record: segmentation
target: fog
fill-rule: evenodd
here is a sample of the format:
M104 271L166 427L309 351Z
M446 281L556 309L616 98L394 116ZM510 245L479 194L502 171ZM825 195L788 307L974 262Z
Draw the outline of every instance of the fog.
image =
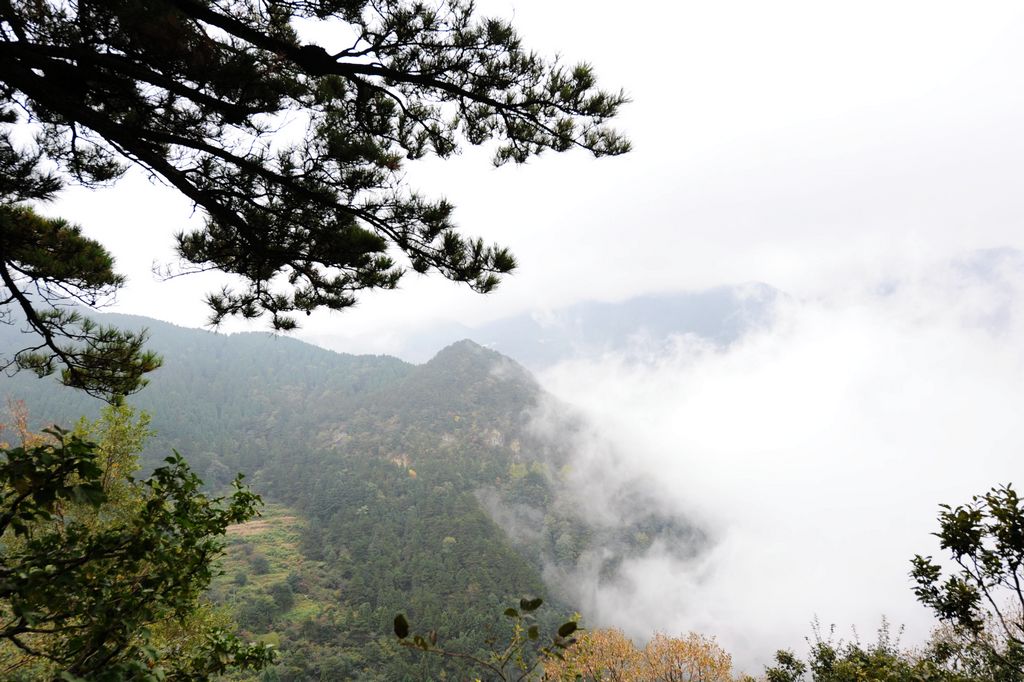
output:
M778 647L803 649L814 619L837 626L837 635L872 640L883 616L905 629L903 645L922 643L934 622L915 601L908 576L909 560L915 553L934 553L937 504L962 502L998 483L1020 480L1024 433L1019 407L1024 403L1024 279L1021 254L1010 250L981 252L952 263L933 264L916 273L852 285L843 295L778 302L771 323L723 349L685 336L658 343L639 339L630 351L563 363L540 376L546 389L584 412L594 429L575 443L574 464L597 501L636 477L648 477L667 514L682 514L701 526L710 538L709 548L688 561L654 546L645 556L625 562L617 584L594 590L587 575L577 576L581 606L591 625L615 625L640 638L657 631L675 634L693 630L717 636L742 668L755 674Z

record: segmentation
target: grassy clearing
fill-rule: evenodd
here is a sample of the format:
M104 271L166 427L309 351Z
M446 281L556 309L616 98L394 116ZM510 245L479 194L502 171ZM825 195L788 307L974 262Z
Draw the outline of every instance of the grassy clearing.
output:
M214 579L210 591L210 598L231 608L244 631L265 639L271 636L275 626L300 623L318 617L326 605L337 600L337 592L322 587L323 563L307 560L301 550L301 534L307 522L290 508L276 504L266 504L259 518L228 528L225 552L219 563L220 575Z

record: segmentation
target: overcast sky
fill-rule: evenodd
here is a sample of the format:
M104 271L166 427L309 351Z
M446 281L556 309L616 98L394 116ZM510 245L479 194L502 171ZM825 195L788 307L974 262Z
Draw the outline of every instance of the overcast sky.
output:
M464 230L513 247L522 267L494 295L482 298L444 280L409 275L400 291L367 296L358 310L307 319L306 333L334 337L334 346L362 350L419 321L442 317L472 323L540 306L556 306L582 299L618 300L642 292L700 288L759 279L800 296L817 296L979 247L1021 246L1024 95L1019 68L1024 58L1021 32L1024 9L1019 3L892 2L637 2L624 6L580 1L491 0L480 3L480 11L512 17L530 45L569 61L590 60L606 88L623 88L634 98L619 122L635 142L635 151L624 158L594 160L583 153L549 154L522 167L491 169L486 153L472 149L455 161L412 163L408 174L412 185L452 199ZM194 218L187 202L138 176L101 192L70 191L53 211L74 218L116 252L121 270L131 277L118 308L189 325L201 325L206 314L198 298L222 280L212 277L157 284L149 272L152 263L172 260L171 234Z
M639 591L610 592L594 613L633 630L699 628L722 636L742 661L757 662L775 646L798 646L812 616L871 629L883 612L908 625L918 642L929 622L908 591L906 560L925 547L938 502L958 502L1000 481L1019 480L1024 431L1017 424L1024 393L1021 259L1010 254L981 280L961 264L978 248L1024 249L1024 40L1024 5L1017 2L631 2L487 0L480 10L514 18L528 44L571 61L589 59L606 88L625 88L633 98L618 124L632 137L636 151L622 158L594 160L581 153L543 156L522 167L491 168L486 153L470 150L457 160L410 165L411 184L454 201L464 231L511 246L522 266L495 294L484 298L435 277L407 276L400 291L365 296L359 308L339 315L313 315L300 335L340 350L387 352L395 338L439 318L469 324L588 299L620 300L639 294L762 280L792 295L774 326L721 353L681 341L673 353L636 366L614 356L557 366L542 378L548 387L585 410L630 457L627 465L664 481L667 503L707 524L719 542L700 566L676 567L653 557L629 567ZM74 219L111 249L130 280L117 309L198 327L206 317L200 296L221 281L214 275L155 284L149 265L171 260L172 233L192 221L190 206L171 191L135 177L102 192L71 191L52 211Z

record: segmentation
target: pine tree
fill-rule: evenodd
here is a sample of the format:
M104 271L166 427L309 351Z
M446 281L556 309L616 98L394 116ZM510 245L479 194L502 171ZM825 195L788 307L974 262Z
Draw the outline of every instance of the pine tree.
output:
M97 352L77 359L56 340L80 320L47 319L55 291L87 304L94 293L108 294L120 284L99 263L61 273L71 288L49 287L32 299L28 292L53 273L9 256L7 245L18 221L44 221L14 204L51 197L66 180L89 185L116 181L131 163L142 167L187 196L207 219L203 228L177 235L177 249L187 269L215 269L238 276L244 284L209 295L213 324L232 314L252 318L268 315L273 329L294 329L296 313L350 307L361 290L394 288L405 271L434 272L487 293L516 265L508 249L464 235L455 228L452 204L419 195L404 182L402 162L429 154L449 158L463 146L493 142L494 164L520 163L547 150L585 149L599 156L626 152L630 144L607 124L626 100L624 94L601 91L589 65L566 66L528 51L508 21L476 17L472 1L452 0L435 4L397 0L79 0L7 0L0 3L0 108L5 124L0 140L0 202L9 207L0 216L2 302L18 304L42 339L42 350L19 363L44 372L63 365L67 382L99 393L131 390L156 360L141 353L134 337L116 338L92 328L76 341ZM319 21L349 39L341 49L309 42L296 27L302 21ZM18 148L10 132L20 122L39 130L34 149ZM285 139L277 131L284 116L307 123L302 139ZM78 237L69 247L97 254L98 245ZM57 233L71 238L74 230L65 225Z

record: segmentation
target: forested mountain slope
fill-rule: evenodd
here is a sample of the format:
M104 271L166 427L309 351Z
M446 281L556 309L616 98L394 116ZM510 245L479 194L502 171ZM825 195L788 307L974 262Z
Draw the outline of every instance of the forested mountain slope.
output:
M149 346L164 357L163 367L148 375L150 386L129 398L130 403L151 413L157 436L147 448L144 464L157 464L172 447L187 455L195 470L213 485L228 482L238 470L253 472L283 445L309 447L304 435L354 408L364 395L404 376L413 366L391 357L346 355L329 351L286 337L255 333L225 335L201 330L184 328L147 318L114 314L94 315L99 322L130 329L149 329ZM27 372L0 379L0 397L25 400L36 423L70 423L83 415L94 417L102 403L79 392L63 389L51 380L39 380ZM19 333L17 325L0 325L0 355L22 347L31 338Z
M275 674L281 679L316 679L328 673L365 679L425 679L445 673L459 678L467 672L455 662L413 656L395 647L389 628L395 613L402 610L415 623L435 630L448 647L469 652L482 650L509 601L527 595L544 595L551 606L546 612L554 620L573 611L573 593L541 579L586 570L599 579L614 579L618 561L659 541L679 552L696 552L704 538L682 520L658 516L639 494L600 502L620 509L615 521L597 520L570 485L572 432L582 426L569 411L558 412L560 439L533 427L538 408L551 403L529 373L510 359L467 340L451 345L421 366L386 357L341 355L288 339L255 334L225 336L119 315L104 321L126 326L149 326L152 346L166 362L132 403L152 413L158 436L146 451L150 465L174 448L183 453L213 488L228 482L237 470L245 472L258 492L301 515L299 551L316 576L291 575L291 591L306 583L320 596L308 608L276 620L270 604L286 587L256 582L229 599L244 628L257 635L274 632L284 657ZM97 406L50 381L22 374L3 380L3 396L25 400L35 420L64 422ZM18 342L4 329L4 348Z

